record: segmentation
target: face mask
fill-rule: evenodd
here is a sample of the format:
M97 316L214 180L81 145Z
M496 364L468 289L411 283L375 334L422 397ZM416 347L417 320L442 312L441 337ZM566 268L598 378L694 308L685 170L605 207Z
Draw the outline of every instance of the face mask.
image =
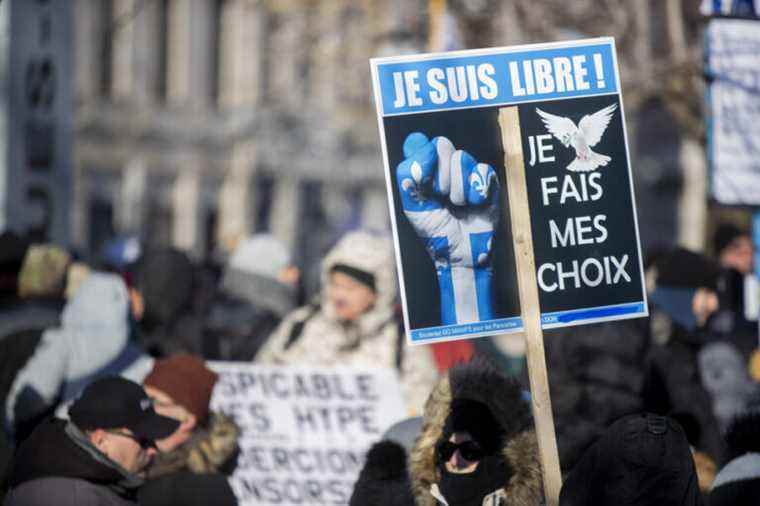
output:
M441 467L441 479L438 485L441 492L450 506L481 506L485 496L504 486L507 481L509 473L508 468L499 455L491 455L483 458L473 472L465 474L457 474L448 472L445 467Z

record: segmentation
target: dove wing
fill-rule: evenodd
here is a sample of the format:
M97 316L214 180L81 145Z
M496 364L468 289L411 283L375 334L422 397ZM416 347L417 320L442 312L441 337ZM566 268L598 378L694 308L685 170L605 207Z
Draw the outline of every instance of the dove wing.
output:
M617 108L617 104L612 104L590 115L586 115L579 121L579 129L583 135L589 147L593 147L600 141L603 134L607 128L611 119L612 115Z
M538 113L547 129L547 130L559 140L565 142L562 136L568 136L577 131L577 127L571 119L547 113L537 108L536 111Z

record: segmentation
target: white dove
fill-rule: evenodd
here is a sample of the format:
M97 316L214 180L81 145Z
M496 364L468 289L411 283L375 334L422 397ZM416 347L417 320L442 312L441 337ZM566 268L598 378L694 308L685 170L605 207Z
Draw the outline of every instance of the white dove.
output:
M577 127L571 119L547 113L537 108L536 109L548 131L558 139L566 147L572 146L575 150L577 156L567 167L568 171L579 172L593 171L600 166L606 166L612 159L608 156L594 152L591 148L598 143L609 124L613 113L616 109L617 104L612 104L590 115L585 115L580 121Z

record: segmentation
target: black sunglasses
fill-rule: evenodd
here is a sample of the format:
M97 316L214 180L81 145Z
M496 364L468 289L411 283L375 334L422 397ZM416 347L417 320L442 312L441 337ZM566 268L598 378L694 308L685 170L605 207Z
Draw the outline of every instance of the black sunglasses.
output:
M155 442L150 439L119 431L113 430L104 430L108 433L124 437L131 439L136 442L143 449L156 448Z
M457 450L459 450L461 456L468 461L479 461L484 455L484 451L480 445L475 441L470 440L455 444L449 441L444 441L437 446L437 453L442 462L448 461Z

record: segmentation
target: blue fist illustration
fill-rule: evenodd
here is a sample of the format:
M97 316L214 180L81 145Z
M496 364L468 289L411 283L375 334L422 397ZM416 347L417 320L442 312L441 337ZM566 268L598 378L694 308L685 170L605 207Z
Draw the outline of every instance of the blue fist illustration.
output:
M494 227L499 217L499 183L495 170L488 164L478 163L474 157L465 151L456 149L450 140L445 137L429 138L419 131L408 135L403 146L404 160L396 167L396 179L405 215L422 241L435 265L440 293L442 325L469 323L494 319L492 258Z

